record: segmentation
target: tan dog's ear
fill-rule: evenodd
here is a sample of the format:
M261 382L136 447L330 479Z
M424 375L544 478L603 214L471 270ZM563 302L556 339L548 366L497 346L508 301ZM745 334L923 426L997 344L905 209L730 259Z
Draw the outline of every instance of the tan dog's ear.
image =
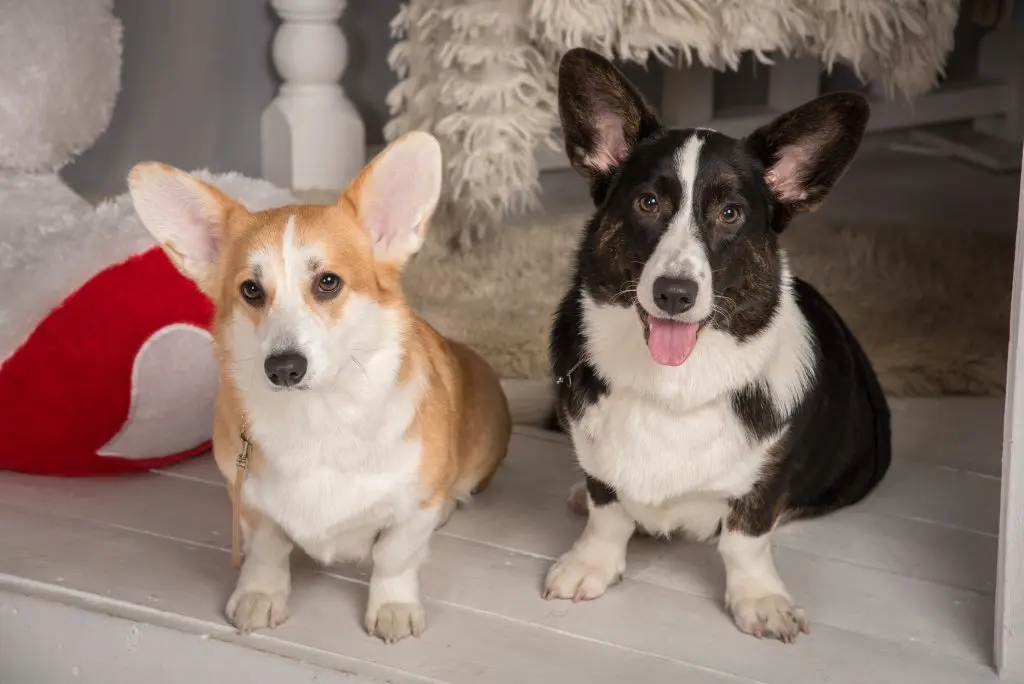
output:
M233 212L247 212L244 207L217 189L176 168L155 162L145 162L135 166L129 174L128 185L135 209L144 226L155 238L178 269L197 284L207 295L213 295L216 266L226 229L228 215Z
M442 156L439 143L431 134L416 131L406 134L396 140L375 157L343 193L342 200L349 202L357 209L359 221L371 238L374 257L378 262L401 267L423 244L429 220L439 200L442 178Z

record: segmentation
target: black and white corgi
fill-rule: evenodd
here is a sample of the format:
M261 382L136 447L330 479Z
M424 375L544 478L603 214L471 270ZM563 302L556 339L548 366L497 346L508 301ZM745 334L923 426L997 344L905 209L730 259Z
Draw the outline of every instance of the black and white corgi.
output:
M626 566L626 544L638 528L651 534L683 533L698 540L716 541L727 570L725 603L742 632L792 642L808 623L773 566L770 538L775 526L788 520L821 515L862 500L885 476L891 457L889 411L876 375L850 330L814 287L792 276L778 238L795 214L816 208L843 173L858 149L870 112L864 97L848 93L825 95L780 116L741 141L708 129L665 128L627 79L606 59L584 48L566 52L559 66L559 110L571 165L587 179L596 210L580 239L570 286L556 314L550 338L551 365L557 382L556 410L560 424L569 433L585 477L588 523L575 545L550 568L545 581L545 598L595 599L620 578Z

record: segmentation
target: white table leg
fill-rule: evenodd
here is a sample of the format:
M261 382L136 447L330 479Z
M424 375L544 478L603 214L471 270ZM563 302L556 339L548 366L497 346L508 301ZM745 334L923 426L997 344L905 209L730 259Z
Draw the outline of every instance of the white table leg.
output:
M272 51L274 65L284 81L277 96L263 112L261 124L261 156L263 177L279 186L299 190L341 190L359 171L366 162L365 127L356 109L343 92L339 81L348 63L348 45L338 22L347 0L271 0L271 5L283 21L274 37Z

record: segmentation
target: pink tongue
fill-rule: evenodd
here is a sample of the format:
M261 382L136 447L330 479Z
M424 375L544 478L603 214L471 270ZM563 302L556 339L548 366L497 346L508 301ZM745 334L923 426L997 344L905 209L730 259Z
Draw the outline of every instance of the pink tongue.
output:
M688 324L658 319L650 316L648 343L649 351L653 359L659 364L673 366L679 366L688 358L696 342L697 324Z

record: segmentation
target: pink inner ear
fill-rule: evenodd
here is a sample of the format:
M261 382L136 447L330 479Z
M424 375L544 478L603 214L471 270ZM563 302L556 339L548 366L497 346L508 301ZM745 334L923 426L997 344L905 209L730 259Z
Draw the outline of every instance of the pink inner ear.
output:
M773 166L765 174L765 181L779 202L802 202L808 198L807 183L804 177L808 169L814 162L814 154L823 143L819 140L807 139L795 144L787 145L781 148Z
M788 202L797 202L809 198L802 176L813 159L812 149L810 145L804 144L786 146L781 150L774 165L766 172L765 180L771 190L779 201Z
M211 263L217 260L219 244L217 217L210 217L211 208L203 204L201 198L195 197L189 197L184 204L190 218L191 234L187 235L190 249L194 250L194 258Z
M359 199L360 215L379 255L387 254L390 259L407 250L416 248L422 237L425 223L438 199L442 167L439 147L435 141L419 137L413 137L393 144L372 167L368 181L361 190Z
M618 165L628 156L629 150L624 137L623 124L621 117L608 113L602 113L597 117L596 126L596 131L598 138L598 147L584 159L584 163L603 173Z
M396 236L398 230L399 222L387 202L379 200L375 197L369 201L369 206L364 209L373 242L377 244L390 245ZM392 196L393 191L389 186L380 190L386 196Z
M143 173L137 186L133 191L133 198L137 212L157 239L186 262L209 264L216 261L222 209L215 198L211 196L197 183L182 172L172 172L154 169Z

